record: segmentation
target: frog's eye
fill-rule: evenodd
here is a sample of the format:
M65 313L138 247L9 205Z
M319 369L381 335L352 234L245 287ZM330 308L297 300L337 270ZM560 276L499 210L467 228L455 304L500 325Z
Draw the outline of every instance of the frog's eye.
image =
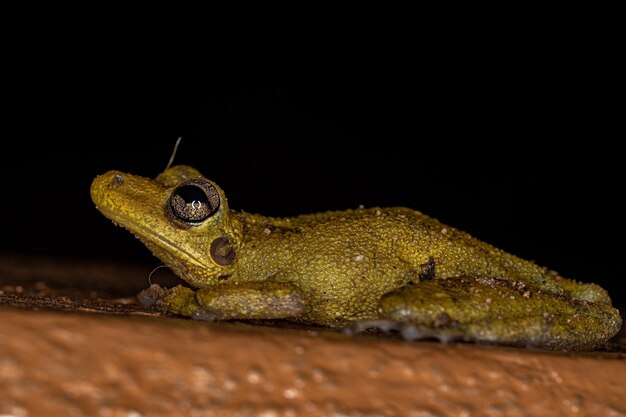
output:
M175 217L182 221L189 223L197 223L203 221L212 215L219 209L220 203L219 195L215 187L210 183L204 180L199 179L195 179L186 182L178 186L172 193L169 199L169 204L171 211Z

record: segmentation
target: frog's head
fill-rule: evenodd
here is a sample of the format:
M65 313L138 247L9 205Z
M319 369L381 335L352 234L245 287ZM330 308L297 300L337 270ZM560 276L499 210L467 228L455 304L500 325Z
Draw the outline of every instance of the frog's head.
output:
M167 169L154 180L117 171L110 171L96 178L91 185L91 196L97 208L108 218L131 232L180 277L195 287L205 287L232 273L237 253L242 237L240 224L229 211L224 192L215 184L191 167L181 165Z

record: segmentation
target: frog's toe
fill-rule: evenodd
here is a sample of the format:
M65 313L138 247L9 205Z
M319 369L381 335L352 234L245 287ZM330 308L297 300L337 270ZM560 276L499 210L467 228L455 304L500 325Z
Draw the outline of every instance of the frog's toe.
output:
M452 330L434 329L406 322L401 324L399 330L401 338L408 341L425 340L437 340L442 343L449 343L457 341L466 340L462 335L456 334Z
M156 304L158 300L162 299L165 295L166 292L164 288L157 284L151 284L148 288L141 291L136 297L139 304L145 307L151 307Z
M398 334L402 339L407 341L428 340L436 340L443 343L450 343L456 341L466 340L465 336L459 332L449 328L434 328L409 322L387 319L382 319L378 320L358 320L341 330L346 335L354 336L369 331L379 331L385 334Z
M342 332L347 335L354 336L358 334L362 333L368 330L378 330L384 333L388 334L399 329L400 322L393 320L381 319L379 320L358 320L353 322L349 325L343 328Z
M191 319L201 321L215 321L216 319L216 315L210 312L205 310L200 310L202 311L196 311L194 312L190 315Z

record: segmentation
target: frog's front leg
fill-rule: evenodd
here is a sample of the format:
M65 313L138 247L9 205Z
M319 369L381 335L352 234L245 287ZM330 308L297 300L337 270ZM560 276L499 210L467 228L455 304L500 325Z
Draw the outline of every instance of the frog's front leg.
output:
M424 281L404 287L383 296L379 303L379 316L382 320L371 322L374 327L399 329L406 339L434 338L445 341L455 340L496 343L517 346L533 346L554 349L579 350L596 348L614 335L622 325L619 315L608 303L575 300L529 287L520 282L499 279L476 277L459 277ZM352 329L357 331L369 326L367 322L361 323L357 322Z
M267 281L246 281L242 282L227 282L196 290L187 287L179 286L166 290L156 301L156 308L170 312L183 315L202 320L257 319L274 319L295 317L302 313L305 306L304 299L298 287L290 283Z

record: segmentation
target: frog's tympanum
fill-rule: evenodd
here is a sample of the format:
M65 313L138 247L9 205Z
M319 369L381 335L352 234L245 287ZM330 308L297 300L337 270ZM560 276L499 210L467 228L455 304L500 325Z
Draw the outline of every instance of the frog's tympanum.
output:
M173 166L153 180L116 171L108 172L92 181L91 196L98 209L115 223L129 230L182 279L191 285L164 289L155 300L155 306L161 310L205 320L252 319L283 319L338 328L394 327L408 338L437 338L441 340L461 340L570 350L593 349L601 345L620 330L621 320L606 291L596 285L575 282L530 262L507 253L412 209L404 208L368 208L277 218L230 210L223 190L190 166Z

